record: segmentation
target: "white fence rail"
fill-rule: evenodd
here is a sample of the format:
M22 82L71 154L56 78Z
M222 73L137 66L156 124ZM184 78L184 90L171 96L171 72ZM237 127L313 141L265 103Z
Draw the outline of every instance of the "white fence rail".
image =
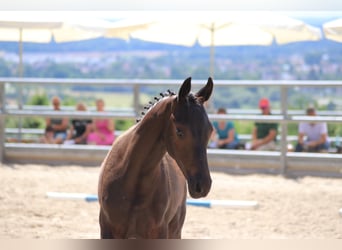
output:
M5 117L30 117L34 116L45 117L89 117L93 118L100 117L109 117L117 119L135 119L141 111L140 95L142 86L172 86L177 90L183 80L153 80L131 79L63 79L19 78L0 78L0 144L1 148L0 157L1 161L27 162L31 160L42 160L58 162L65 160L71 161L77 158L76 162L85 163L91 158L97 160L101 159L108 150L108 147L99 147L72 145L57 145L5 143L5 132L4 121ZM342 176L342 155L334 154L316 154L294 153L287 152L287 124L303 121L321 121L342 124L342 111L333 112L325 111L318 112L318 116L314 117L305 116L303 112L288 110L288 88L294 87L317 88L333 87L338 89L342 88L342 81L236 81L214 80L215 86L235 87L278 87L281 95L281 109L274 112L275 115L267 116L258 115L255 110L249 111L235 110L226 115L209 114L210 120L234 120L251 121L276 122L280 124L280 152L264 152L221 150L208 150L208 158L212 166L239 168L243 167L272 169L277 172L284 174L291 170L298 169L310 171L312 169L327 173L331 172ZM17 108L5 105L5 84L24 86L38 85L45 86L55 85L78 86L86 85L93 86L130 86L133 90L134 101L133 108L119 111L115 110L98 113L93 111L79 112L68 110L58 113L46 110L39 110L35 108L24 106L19 99ZM193 85L203 85L204 80L192 80Z

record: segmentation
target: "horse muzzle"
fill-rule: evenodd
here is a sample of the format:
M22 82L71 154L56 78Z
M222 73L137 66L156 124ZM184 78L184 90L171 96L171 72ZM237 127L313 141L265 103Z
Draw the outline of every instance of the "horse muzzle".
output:
M200 175L195 175L197 176L189 177L188 180L188 185L189 193L192 198L199 198L207 196L211 188L212 181L210 175L208 177L204 177Z

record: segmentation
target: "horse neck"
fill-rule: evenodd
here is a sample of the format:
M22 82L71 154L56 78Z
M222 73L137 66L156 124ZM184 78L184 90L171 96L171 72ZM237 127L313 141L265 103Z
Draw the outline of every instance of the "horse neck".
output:
M144 168L148 171L147 166L158 167L161 160L166 152L166 147L164 137L165 131L167 127L170 117L172 109L168 108L172 99L171 97L164 99L151 108L139 123L136 128L135 133L136 140L135 143L135 152L140 152L145 160Z
M161 175L162 175L161 164L163 157L166 152L166 148L163 137L166 125L166 121L163 117L171 115L165 113L162 109L164 105L161 103L157 103L143 118L139 123L135 126L125 135L120 140L120 136L117 141L118 144L122 143L118 150L122 151L124 155L121 160L121 163L116 163L122 166L122 175L120 174L123 181L120 187L121 191L127 198L127 199L136 204L142 204L149 201L148 197L150 197L153 192L162 180ZM109 163L110 161L113 165L117 159L109 157Z

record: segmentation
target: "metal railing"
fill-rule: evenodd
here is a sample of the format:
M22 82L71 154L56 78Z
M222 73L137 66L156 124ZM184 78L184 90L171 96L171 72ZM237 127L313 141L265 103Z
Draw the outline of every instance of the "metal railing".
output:
M2 161L6 160L6 150L15 150L14 145L5 144L5 126L4 121L5 117L30 117L34 116L45 117L66 117L79 118L86 117L90 118L103 117L109 117L119 119L135 119L141 111L140 94L141 96L141 87L148 86L172 86L177 90L183 80L165 80L121 79L58 79L36 78L0 78L0 147L1 145L0 160ZM134 100L132 109L128 109L121 112L114 111L110 111L98 113L94 111L78 112L69 110L58 112L25 108L19 99L18 102L18 108L9 107L5 105L5 84L13 84L21 86L29 85L56 86L66 85L67 86L75 85L80 86L130 86L132 89ZM342 119L341 112L337 111L333 113L329 112L320 112L316 117L305 116L303 112L293 111L288 111L288 89L297 86L309 88L316 87L324 88L327 87L333 87L342 88L342 81L242 81L214 80L215 87L219 86L232 87L278 87L281 94L281 106L280 110L274 112L276 115L264 116L259 115L254 111L247 113L236 110L226 115L220 115L209 113L210 120L234 120L249 121L276 122L280 124L280 152L270 152L269 156L275 158L280 168L280 172L284 174L288 166L288 160L294 158L296 154L287 153L287 139L288 137L287 124L292 123L297 123L303 121L319 121L331 123L342 123ZM251 159L260 153L248 151L243 153L238 153L227 150L223 152L215 150L208 150L208 154L215 155L229 155L243 158L248 157ZM192 84L197 87L202 86L206 81L200 80L193 80ZM340 155L327 155L328 159L336 159L337 164L342 163L339 159ZM262 155L266 159L268 153L262 153L258 159L262 160ZM304 154L298 155L297 159L303 159ZM46 145L41 145L41 147L46 147Z

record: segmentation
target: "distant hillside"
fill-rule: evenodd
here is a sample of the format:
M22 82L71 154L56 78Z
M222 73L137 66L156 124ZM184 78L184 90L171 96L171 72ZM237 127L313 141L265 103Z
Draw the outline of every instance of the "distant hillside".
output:
M162 44L151 43L132 39L131 41L127 41L120 39L96 38L98 39L94 39L76 42L57 43L53 41L49 43L24 43L25 51L30 52L71 52L80 51L84 52L93 51L97 51L138 50L160 50L158 49L167 50L171 50L175 49L182 48L182 46L177 46ZM14 52L14 53L18 51L18 42L0 42L0 50L9 51Z
M142 41L133 39L128 42L118 39L113 39L99 38L90 40L77 42L61 43L51 42L46 44L30 43L24 43L24 52L92 52L90 51L107 52L141 50L154 50L177 51L187 51L200 55L202 54L207 56L209 52L209 48L196 45L190 48L188 47L163 44ZM232 58L261 56L262 58L266 54L282 54L286 55L296 53L324 52L331 54L339 53L342 54L342 44L324 39L320 41L314 42L298 42L285 45L259 46L228 46L216 47L216 58L218 58L222 55L228 55ZM14 53L18 52L18 42L0 42L0 51L6 51Z

